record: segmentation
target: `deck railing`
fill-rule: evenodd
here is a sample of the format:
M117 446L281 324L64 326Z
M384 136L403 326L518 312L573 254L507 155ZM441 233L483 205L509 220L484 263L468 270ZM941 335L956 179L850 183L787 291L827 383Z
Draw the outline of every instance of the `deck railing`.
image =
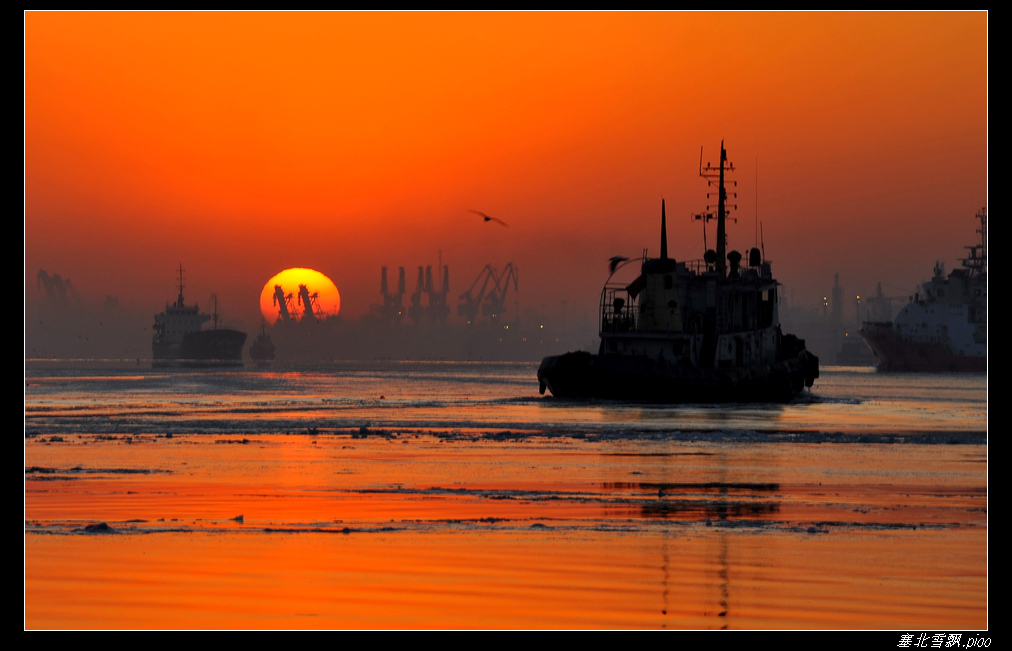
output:
M600 332L628 332L637 330L638 311L636 299L629 296L626 286L606 286L602 293L600 315L601 313Z

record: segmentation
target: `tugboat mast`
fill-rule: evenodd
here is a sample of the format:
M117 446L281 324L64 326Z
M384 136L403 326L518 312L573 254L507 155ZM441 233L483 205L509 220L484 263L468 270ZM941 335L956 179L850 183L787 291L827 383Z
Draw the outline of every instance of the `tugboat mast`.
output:
M667 247L666 221L665 208L665 202L662 198L662 213L661 236L661 259L665 260L668 258Z
M727 159L725 147L722 140L720 152L719 184L718 201L717 247L717 268L720 278L723 279L726 275L726 210L725 206L726 198L726 194L724 182L724 166Z
M214 306L213 311L213 329L217 330L218 321L219 317L218 310L218 303L217 299L216 294L212 293L211 298Z
M711 186L715 175L718 179L717 232L716 270L721 280L727 276L726 247L726 223L728 216L727 193L725 186L725 171L734 171L734 165L728 163L726 151L722 140L720 151L720 160L719 165L716 169L708 163L706 167L700 169L700 176L710 179L708 182ZM697 219L704 219L704 237L705 235L705 222L713 218L712 213L706 213L696 216Z
M180 262L179 269L179 292L176 307L181 308L185 306L184 304L183 287L184 289L183 280L183 268Z

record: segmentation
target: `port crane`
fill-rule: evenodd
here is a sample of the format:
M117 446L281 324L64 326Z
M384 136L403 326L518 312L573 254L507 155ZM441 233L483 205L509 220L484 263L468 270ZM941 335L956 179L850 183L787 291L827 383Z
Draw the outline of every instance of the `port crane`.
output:
M458 315L464 317L468 325L472 325L476 323L490 280L494 285L498 285L498 275L497 270L488 264L479 274L469 289L459 296ZM481 285L477 292L474 290Z
M440 325L445 325L450 309L446 304L446 300L449 289L449 275L448 266L443 266L441 289L437 291L434 286L432 271L432 266L426 267L425 284L425 291L428 296L428 312L432 320Z
M514 293L518 292L518 269L512 263L508 263L501 274L489 264L483 269L467 291L459 296L458 315L465 317L469 325L476 323L479 315L487 318L495 324L505 311L505 303L509 287L513 286Z
M295 319L295 315L297 311L294 304L294 297L292 293L285 295L281 285L275 285L273 299L273 305L279 308L279 320L284 321L290 321Z
M510 261L503 270L502 274L496 277L494 286L485 297L482 307L482 314L490 319L493 324L497 323L506 310L505 303L509 288L512 283L514 293L518 293L518 269Z
M317 291L310 295L308 288L305 284L299 284L298 304L303 306L304 309L302 318L305 319L315 320L323 316L323 312L319 305L318 299L319 295Z
M63 305L67 304L67 295L69 293L75 303L79 302L79 297L70 279L62 279L59 274L54 274L50 276L45 270L40 269L37 275L37 289L41 286L45 287L48 302L49 301Z
M383 306L382 311L383 317L387 322L396 324L400 322L404 312L403 303L403 297L405 293L405 268L400 266L396 293L389 293L387 266L382 268L381 285L381 293L383 297Z
M418 326L421 322L424 309L422 305L422 296L425 286L423 266L419 266L417 279L415 289L411 296L408 310L408 314L414 325Z

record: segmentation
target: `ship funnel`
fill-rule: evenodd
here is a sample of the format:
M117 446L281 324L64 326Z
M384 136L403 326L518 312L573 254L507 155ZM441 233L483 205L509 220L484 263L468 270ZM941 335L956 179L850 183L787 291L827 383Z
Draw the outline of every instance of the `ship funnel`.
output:
M662 198L662 213L661 236L661 259L668 259L667 246L666 221L665 208L665 202Z

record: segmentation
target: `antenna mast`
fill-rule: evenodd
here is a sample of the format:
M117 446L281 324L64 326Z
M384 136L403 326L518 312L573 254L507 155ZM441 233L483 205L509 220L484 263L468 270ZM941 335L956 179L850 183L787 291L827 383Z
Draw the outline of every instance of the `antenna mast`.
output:
M961 260L964 267L971 271L971 275L985 275L987 272L987 210L985 206L974 216L979 220L980 224L977 230L981 237L980 244L965 247L968 251L969 255Z
M758 248L759 240L759 231L758 208L758 159L756 156L755 171L755 229L756 245Z
M729 208L738 209L736 204L728 206L727 201L728 194L725 188L725 171L730 172L736 171L733 164L727 162L727 154L722 140L720 150L720 161L717 167L712 166L708 163L706 167L700 168L700 176L708 179L708 185L712 186L715 178L718 182L717 225L717 270L721 278L726 277L726 221L730 212ZM696 215L697 219L708 220L712 218L712 214ZM736 199L738 194L732 191L731 195ZM712 193L707 193L707 198L711 197ZM736 188L738 182L732 181ZM707 208L713 208L709 204Z
M179 269L179 292L177 300L177 307L184 308L183 283L183 268L180 262Z
M668 259L666 225L665 204L664 199L662 199L662 213L661 236L661 259Z

